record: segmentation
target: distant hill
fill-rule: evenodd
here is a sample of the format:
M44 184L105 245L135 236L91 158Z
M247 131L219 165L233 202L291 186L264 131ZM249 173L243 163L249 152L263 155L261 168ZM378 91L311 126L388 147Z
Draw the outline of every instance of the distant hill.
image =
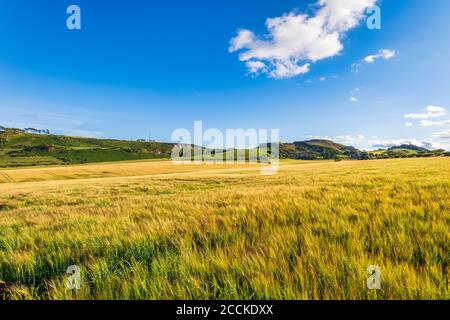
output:
M58 135L46 134L47 130L38 130L29 128L25 130L4 128L0 133L0 167L11 166L43 165L52 164L73 164L114 161L147 159L168 158L170 157L173 144L167 143L102 139L78 137L73 137ZM40 132L38 133L28 133L30 132Z
M403 144L401 145L392 147L387 150L393 151L398 150L409 150L419 152L427 152L431 151L425 148L410 144Z
M174 144L143 140L133 141L76 137L49 134L47 129L40 130L32 128L22 129L7 128L0 126L0 167L10 167L63 164L75 164L146 159L170 159ZM424 148L411 145L403 145L384 150L365 152L351 146L347 146L328 140L313 139L305 141L299 141L292 143L279 143L280 159L324 160L328 159L341 160L351 159L356 160L435 156L450 155L443 150L430 151ZM267 148L271 150L272 144L258 146L260 150ZM225 157L226 153L218 153L214 158ZM245 150L248 159L249 150ZM235 158L238 150L234 150Z
M387 149L381 149L369 152L370 159L378 159L397 158L420 157L444 156L448 156L450 154L444 150L429 150L425 148L410 144L403 144L398 146L394 146Z
M308 160L325 159L363 159L366 154L363 152L353 147L344 145L328 140L323 140L313 139L315 140L299 141L292 143L280 143L280 158L288 158Z

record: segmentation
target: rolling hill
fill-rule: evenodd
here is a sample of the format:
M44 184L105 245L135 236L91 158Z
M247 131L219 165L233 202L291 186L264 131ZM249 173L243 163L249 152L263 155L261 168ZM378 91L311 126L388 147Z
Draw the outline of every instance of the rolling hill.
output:
M402 145L389 148L388 150L392 151L401 150L406 150L418 152L428 152L429 150L425 148L410 144L402 144Z
M391 147L388 149L381 149L374 151L370 152L369 155L371 159L378 159L397 158L420 157L445 156L449 156L449 153L442 149L434 150L429 150L425 148L410 144L405 144Z
M14 167L32 165L67 164L73 164L127 160L133 160L163 158L169 158L173 145L168 143L133 141L127 141L63 136L59 135L27 133L23 130L17 129L4 129L0 134L0 166L7 167Z
M6 128L0 125L0 167L15 167L45 165L55 165L91 163L132 160L157 159L170 158L174 144L142 140L136 141L75 137L50 134L48 130L38 130L33 128L21 129ZM321 160L329 159L342 160L348 159L359 160L411 157L441 156L445 154L445 150L430 151L426 149L412 145L403 145L385 150L380 150L368 152L359 150L351 146L347 146L328 140L313 139L305 141L299 141L291 143L279 143L280 159ZM271 144L258 146L260 150L267 148L271 149ZM244 151L248 158L249 150ZM221 157L220 152L215 158ZM222 153L224 158L226 153Z
M347 158L352 159L363 159L363 152L353 147L344 145L328 140L321 140L315 139L313 140L294 142L293 145L297 153L295 158L302 159L334 159L339 158L343 159Z

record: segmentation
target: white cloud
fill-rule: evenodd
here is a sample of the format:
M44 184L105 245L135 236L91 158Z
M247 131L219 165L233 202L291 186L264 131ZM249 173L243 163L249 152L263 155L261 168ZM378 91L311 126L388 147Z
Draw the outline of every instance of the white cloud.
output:
M261 72L265 72L265 70L267 70L266 64L260 61L247 61L246 63L249 73L255 74L259 74Z
M423 113L411 113L404 116L405 118L412 119L425 119L441 117L446 115L447 113L446 109L442 107L434 106L431 105L426 107L423 111Z
M413 123L409 122L405 123L405 126L410 127L414 126L413 125Z
M246 46L250 45L255 41L255 37L254 33L248 30L242 29L238 31L238 35L231 40L230 43L229 51L232 52L239 50L246 47Z
M324 82L328 79L327 78L323 76L324 77L320 77L319 80L320 82Z
M430 150L444 149L444 150L448 149L448 146L443 145L434 141L424 141L426 142L422 142L422 147L423 147Z
M362 142L365 140L365 136L361 134L359 134L355 136L351 135L342 135L336 136L333 140L339 143L341 143L347 145L352 145L356 143L357 144Z
M439 121L421 120L420 122L420 126L423 127L427 127L436 126L440 127L450 125L450 120Z
M433 137L439 139L450 139L450 130L446 130L446 131L439 132L434 134Z
M356 97L352 96L351 98L350 96L350 101L353 102L358 102L358 99Z
M274 69L269 72L269 76L276 79L289 78L298 75L307 73L310 69L310 64L308 63L305 64L300 66L293 62L289 61L285 61L284 63L282 62L274 62L273 65Z
M270 77L278 79L287 78L306 73L310 70L310 63L336 56L342 51L343 47L341 40L347 31L357 26L364 15L366 9L375 5L378 0L318 0L315 15L291 12L275 18L266 19L266 26L268 30L268 34L261 36L255 35L251 30L239 29L237 36L230 40L229 52L241 51L239 59L246 62L251 61L264 63L267 67L266 69L260 68L256 70L257 74L264 72ZM247 64L248 72L254 73L252 67Z
M352 71L354 72L358 72L360 68L363 64L373 64L376 60L381 59L389 60L390 59L394 58L397 54L395 50L389 49L380 49L376 54L370 55L366 57L359 62L352 65Z
M378 59L383 59L388 60L394 58L396 54L395 50L385 49L380 49L377 54L367 56L362 60L366 63L372 64L373 63Z

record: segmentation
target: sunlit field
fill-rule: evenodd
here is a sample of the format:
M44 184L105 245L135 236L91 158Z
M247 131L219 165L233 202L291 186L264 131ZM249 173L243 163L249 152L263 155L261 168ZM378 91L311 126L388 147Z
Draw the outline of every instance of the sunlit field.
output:
M0 280L6 299L450 299L450 158L426 158L366 161L320 162L283 161L278 175L260 176L260 165L174 165L169 161L150 161L40 168L0 170ZM376 264L381 270L382 290L368 290L366 286L367 268ZM81 268L81 286L78 291L67 288L66 268L75 264Z

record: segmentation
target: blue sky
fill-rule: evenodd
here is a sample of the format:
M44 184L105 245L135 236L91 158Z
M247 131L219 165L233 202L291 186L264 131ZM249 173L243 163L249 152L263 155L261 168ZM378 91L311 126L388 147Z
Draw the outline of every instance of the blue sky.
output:
M382 30L369 30L363 18L354 26L338 30L340 49L335 52L326 43L328 54L316 59L310 57L318 55L316 41L304 48L305 34L291 34L293 41L278 42L265 24L267 19L278 17L287 23L277 27L286 29L288 19L303 16L311 19L319 15L321 8L316 1L220 0L165 1L123 0L117 1L95 0L0 1L0 126L48 128L55 133L125 139L149 138L169 142L172 131L178 128L192 129L194 120L202 120L204 128L277 128L283 141L301 140L310 137L323 137L364 148L398 143L404 140L450 148L450 117L446 112L450 107L450 44L448 40L450 4L449 0L359 0L365 2L376 1L381 8ZM82 29L69 31L66 26L66 8L74 3L81 8ZM239 29L251 32L256 38L230 53L230 41L237 38ZM293 61L300 67L309 64L308 72L285 76L279 67ZM246 65L250 60L267 66L250 75ZM367 63L363 59L379 53L382 48L396 53L389 58L381 53ZM354 63L359 64L358 71L352 70ZM242 53L251 57L244 61Z

